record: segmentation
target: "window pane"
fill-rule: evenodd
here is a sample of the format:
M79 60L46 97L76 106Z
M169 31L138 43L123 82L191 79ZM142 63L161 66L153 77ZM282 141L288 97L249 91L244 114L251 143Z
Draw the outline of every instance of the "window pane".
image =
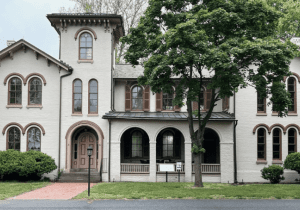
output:
M258 143L264 143L264 137L258 137Z
M274 151L279 151L279 147L280 149L279 145L273 145L273 151L276 152Z
M87 59L87 58L86 54L80 54L80 59Z
M273 133L273 136L279 136L279 129L275 129Z
M90 93L97 93L97 86L90 86Z
M290 129L288 132L288 136L294 136L295 134L295 130L294 129Z
M87 42L92 42L92 38L90 34L89 33L86 37Z
M260 159L264 159L265 157L264 156L264 152L258 152L258 158Z
M97 99L97 94L90 94L90 99Z
M81 100L75 100L74 103L74 111L79 112L81 112Z
M35 103L37 104L41 104L41 103L42 99L41 101L42 97L42 92L38 92L37 94Z
M15 98L10 98L10 104L15 104L16 102Z
M141 98L143 97L143 90L140 86L138 89L138 97Z
M279 143L279 137L273 137L273 143Z
M89 42L86 43L86 47L92 47L92 42L87 41Z
M16 94L15 92L10 92L10 96L11 98L15 98Z
M143 103L142 105L143 101L142 99L138 99L137 101L136 99L137 105L137 109L142 110L143 108Z
M87 59L92 59L92 50L93 49L89 48L87 50Z
M81 99L82 98L82 94L80 93L78 94L74 94L74 99L76 100L77 99Z
M290 92L294 92L294 85L292 84L291 86L289 83L288 88L289 93Z
M173 145L168 145L168 151L173 151Z
M288 151L290 152L294 152L295 146L293 145L288 145Z
M137 98L137 93L136 92L132 92L132 98Z
M90 112L97 112L97 106L90 106Z
M9 143L9 149L14 149L14 143Z
M74 85L78 87L79 85L81 88L81 84L82 84L80 80L76 80L74 83Z
M294 144L294 137L288 137L288 143L290 144Z
M163 157L166 157L167 155L167 151L163 151Z
M264 129L259 129L258 132L259 137L260 136L264 136Z
M264 147L265 145L263 143L262 145L258 145L258 151L264 151Z
M163 145L163 150L167 150L168 145L167 147L167 145Z
M273 158L275 159L279 159L279 152L273 152Z

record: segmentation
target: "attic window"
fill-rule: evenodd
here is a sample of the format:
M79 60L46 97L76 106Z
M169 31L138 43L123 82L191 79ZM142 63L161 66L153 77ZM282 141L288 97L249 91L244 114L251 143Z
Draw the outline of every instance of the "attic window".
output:
M78 59L83 60L92 60L92 47L93 43L92 36L88 33L83 33L80 37L80 58Z

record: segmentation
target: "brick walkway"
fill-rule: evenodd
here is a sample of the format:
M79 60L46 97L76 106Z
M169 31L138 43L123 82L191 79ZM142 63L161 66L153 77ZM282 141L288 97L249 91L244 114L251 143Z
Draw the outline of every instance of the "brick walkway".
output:
M14 197L8 198L8 200L17 199L61 199L65 200L70 199L74 197L84 191L88 189L88 183L54 183L45 187L37 189L33 191L27 192L20 195ZM91 183L90 185L91 189L96 183Z

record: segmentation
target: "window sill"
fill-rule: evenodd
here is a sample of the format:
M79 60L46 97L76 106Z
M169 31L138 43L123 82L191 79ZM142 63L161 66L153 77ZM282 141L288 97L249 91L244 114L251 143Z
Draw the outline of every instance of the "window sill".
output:
M7 105L6 108L20 108L20 109L24 106L20 105Z
M283 161L281 160L274 160L273 159L272 164L283 164Z
M267 113L257 113L256 116L267 116Z
M74 113L70 116L83 116L83 114L78 113Z
M81 63L89 63L93 64L95 62L92 60L79 60L76 62L80 64Z
M278 116L278 113L276 112L272 112L272 116Z
M38 108L42 109L44 107L41 105L27 105L26 107L27 109L32 108Z
M288 113L288 116L298 116L298 114L296 113Z
M257 159L256 164L267 164L267 161L265 160L258 160Z
M98 114L89 114L86 116L91 117L96 117L100 115Z

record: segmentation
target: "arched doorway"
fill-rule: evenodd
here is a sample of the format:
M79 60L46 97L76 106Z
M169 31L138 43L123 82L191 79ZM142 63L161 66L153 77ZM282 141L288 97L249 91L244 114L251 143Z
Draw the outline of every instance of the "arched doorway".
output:
M90 144L93 148L93 153L91 157L91 167L99 172L100 170L100 166L102 162L103 155L102 146L104 137L102 131L98 125L93 122L83 120L85 121L80 121L71 125L66 134L66 142L67 146L66 151L66 164L65 168L67 173L69 173L71 169L77 170L78 169L88 169L88 162L87 149Z

